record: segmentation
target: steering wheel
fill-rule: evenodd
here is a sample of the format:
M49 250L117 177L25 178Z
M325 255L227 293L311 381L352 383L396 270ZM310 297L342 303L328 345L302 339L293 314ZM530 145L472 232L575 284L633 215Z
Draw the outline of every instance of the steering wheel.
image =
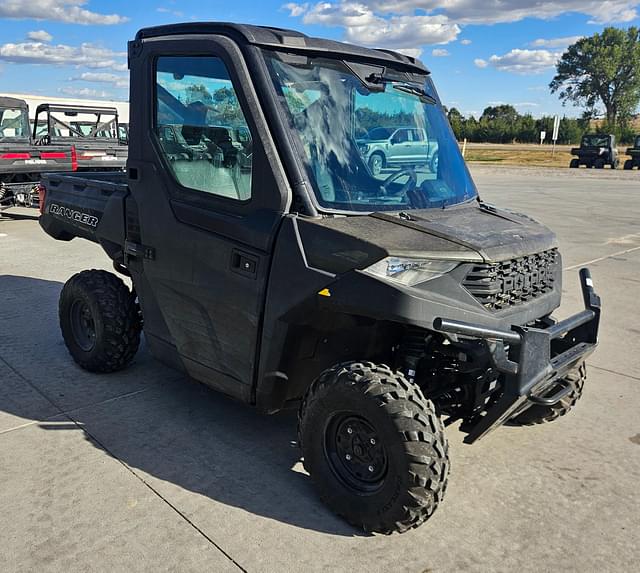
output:
M414 170L410 168L405 168L388 176L381 185L384 194L388 196L398 196L405 195L417 187L417 176ZM389 192L388 186L395 181L404 176L409 176L407 182L403 185L399 191Z

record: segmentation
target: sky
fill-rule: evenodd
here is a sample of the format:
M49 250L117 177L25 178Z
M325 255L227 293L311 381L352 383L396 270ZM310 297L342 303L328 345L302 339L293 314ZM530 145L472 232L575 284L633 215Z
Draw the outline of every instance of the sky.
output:
M557 60L567 46L579 38L601 31L606 26L640 26L640 0L485 0L329 0L324 2L273 0L248 1L244 0L128 0L0 0L0 92L126 100L128 96L128 73L126 67L126 45L139 28L182 21L231 21L296 29L311 35L371 46L395 49L420 58L430 70L444 104L458 109L465 115L480 115L487 105L513 104L522 113L530 113L536 117L548 114L579 116L582 110L561 103L548 89Z

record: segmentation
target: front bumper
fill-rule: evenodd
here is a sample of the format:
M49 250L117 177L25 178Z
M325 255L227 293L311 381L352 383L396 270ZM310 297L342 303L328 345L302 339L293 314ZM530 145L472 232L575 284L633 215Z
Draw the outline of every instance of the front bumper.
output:
M567 396L573 390L569 384L564 385L548 397L549 390L558 386L557 382L593 352L597 343L601 307L599 296L595 293L588 269L581 269L580 277L585 310L567 319L544 328L513 326L511 331L491 329L476 324L436 318L433 325L436 331L480 339L485 342L494 368L503 375L502 393L499 399L487 409L485 415L466 428L470 431L463 441L471 444L531 405L553 405Z

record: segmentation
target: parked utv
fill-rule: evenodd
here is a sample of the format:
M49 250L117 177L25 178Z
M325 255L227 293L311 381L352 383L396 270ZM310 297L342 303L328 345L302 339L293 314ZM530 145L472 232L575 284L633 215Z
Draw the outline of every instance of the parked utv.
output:
M56 104L41 104L36 108L33 130L33 140L36 145L62 144L73 145L76 151L76 163L78 171L115 171L124 169L127 157L127 146L120 128L117 109L112 107L97 107Z
M636 167L640 168L640 135L636 135L634 141L634 146L626 149L626 154L632 158L626 160L624 164L624 170L630 170Z
M0 211L16 205L29 207L37 205L38 199L36 188L44 171L72 171L73 167L71 146L33 146L30 138L27 102L23 100L3 96L0 100Z
M614 135L591 134L582 136L580 147L571 149L571 154L578 157L573 158L570 163L570 168L579 168L581 164L589 168L594 167L598 169L603 169L606 165L610 165L612 169L617 169L619 165L619 158Z
M457 421L470 444L506 422L523 426L552 421L568 412L580 398L586 378L584 360L596 347L600 306L587 269L580 272L586 310L558 323L552 317L562 293L562 263L555 235L531 218L482 203L465 165L428 71L418 60L400 54L309 37L294 31L223 23L192 23L143 29L129 45L131 124L127 174L48 175L41 225L50 236L65 241L78 236L101 244L117 271L131 278L133 289L112 273L88 269L68 279L58 304L62 335L75 362L91 372L111 372L126 367L137 351L143 322L148 349L160 360L217 390L269 413L299 406L299 439L305 466L324 501L347 521L365 530L388 533L418 526L432 514L444 496L450 467L445 427ZM439 152L437 171L429 169L426 155L374 174L361 154L358 138L390 121L426 131ZM225 125L249 136L251 164L246 168L213 161L212 154L175 153L161 139L169 126L189 127L189 146L205 141L211 125Z

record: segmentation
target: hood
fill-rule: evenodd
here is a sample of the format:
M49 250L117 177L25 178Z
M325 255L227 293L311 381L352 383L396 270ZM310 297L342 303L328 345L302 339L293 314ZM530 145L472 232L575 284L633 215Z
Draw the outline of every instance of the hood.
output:
M413 210L402 216L395 213L374 213L370 215L329 218L318 220L300 221L300 233L311 265L334 272L342 272L351 268L364 268L388 255L405 256L438 257L472 261L498 262L541 252L557 247L557 238L548 228L527 216L475 202L443 209Z
M550 229L528 216L492 206L485 203L472 202L468 204L441 210L421 210L408 212L409 220L392 215L377 212L370 216L419 230L476 251L486 262L492 262L529 255L557 247L557 238Z

